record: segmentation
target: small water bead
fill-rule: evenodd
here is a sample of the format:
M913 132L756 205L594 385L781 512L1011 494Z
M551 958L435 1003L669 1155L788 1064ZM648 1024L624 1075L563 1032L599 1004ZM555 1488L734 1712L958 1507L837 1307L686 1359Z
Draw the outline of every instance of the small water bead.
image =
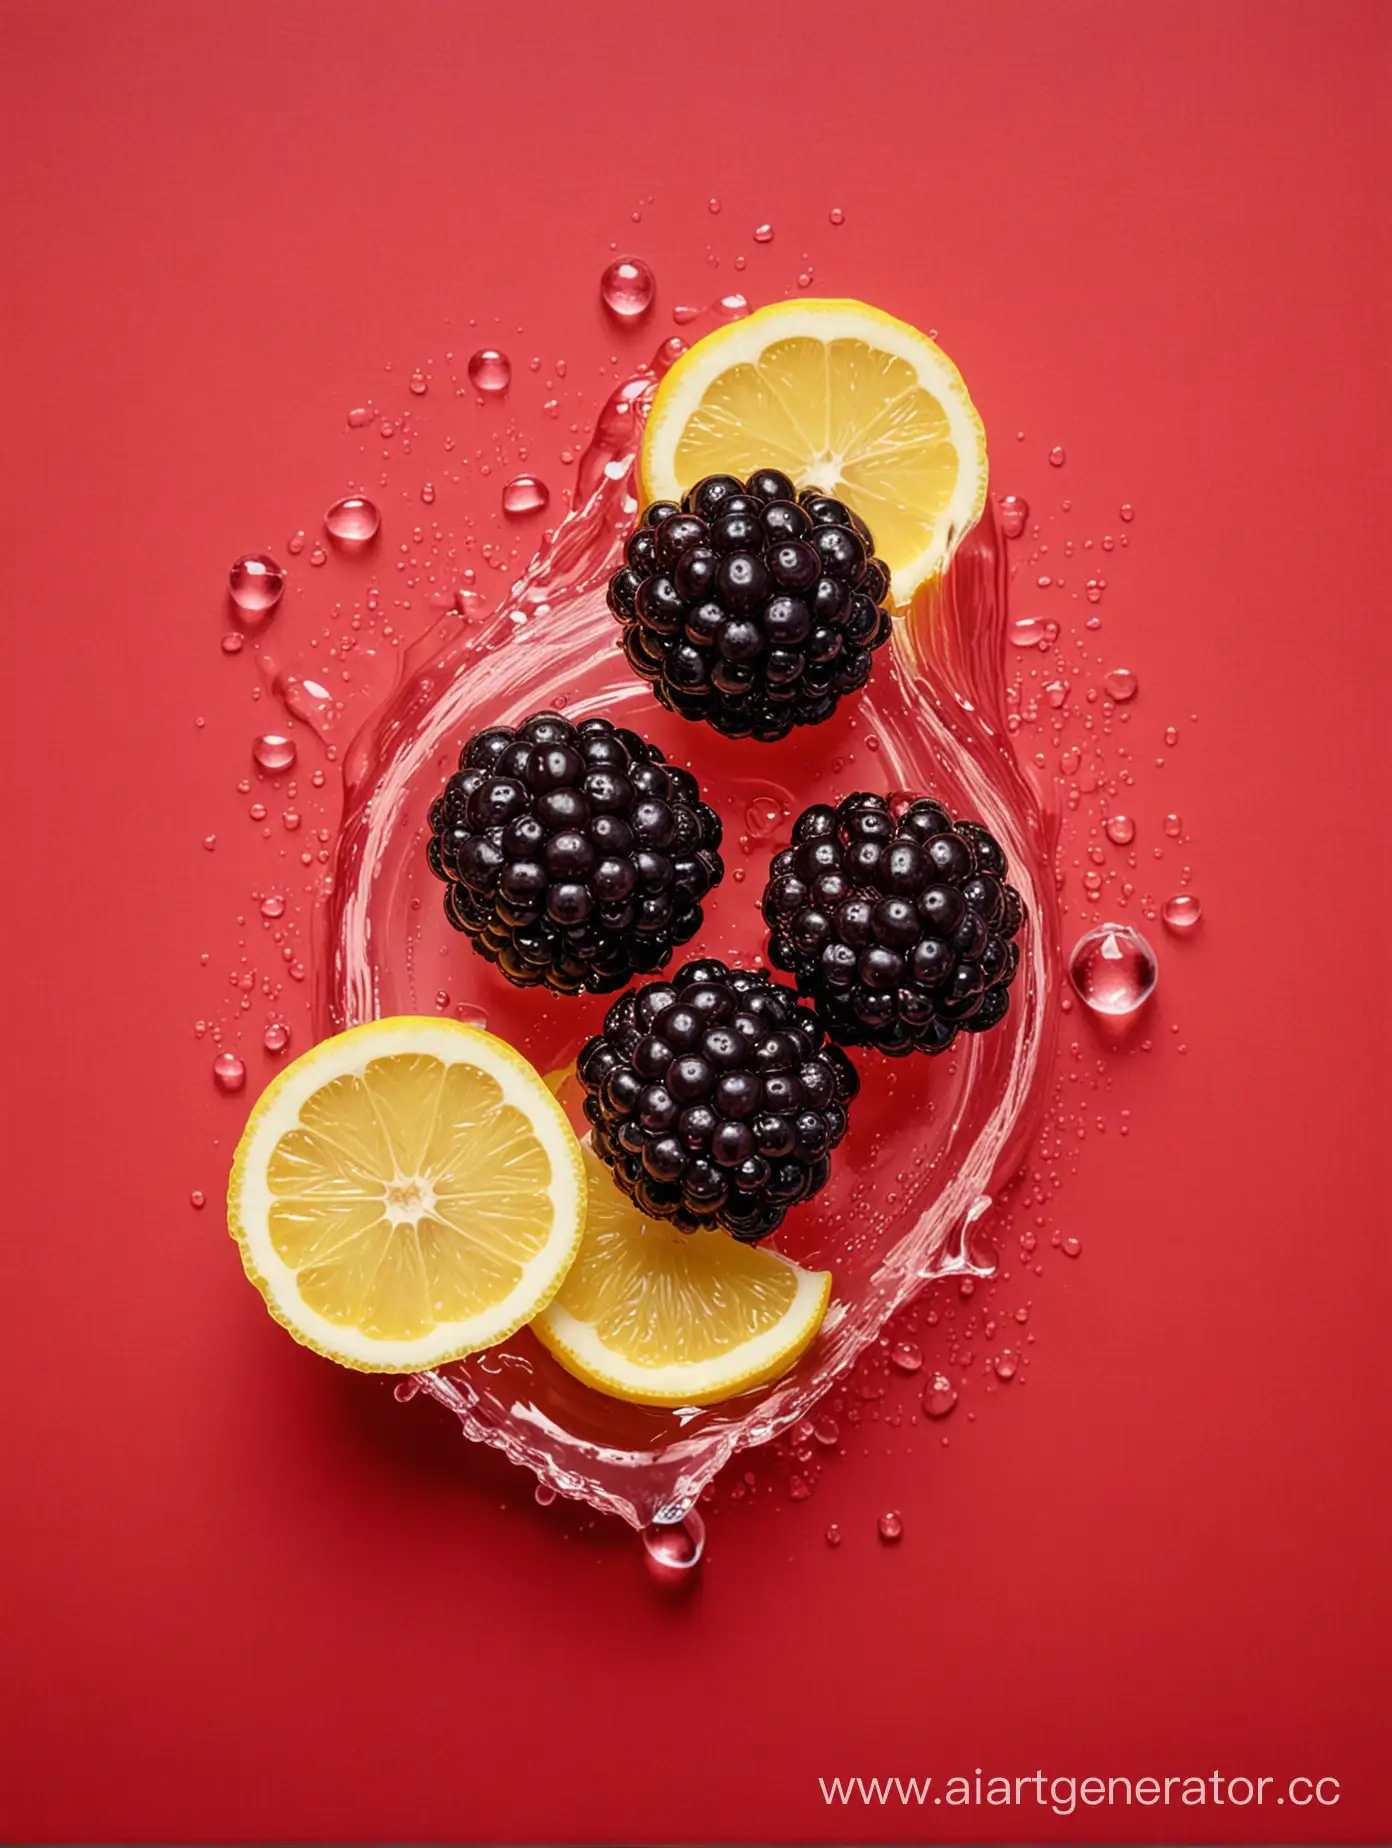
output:
M208 852L215 851L217 840L216 834L209 834L203 837L202 843L204 850Z
M754 228L753 235L754 242L765 245L772 242L774 237L774 230L771 224L763 223Z
M1131 522L1134 518L1134 509L1132 505L1128 503L1123 503L1119 509L1119 516L1123 522Z
M1168 726L1164 733L1164 741L1168 747L1175 747L1179 741L1179 733L1177 728L1173 726Z
M356 495L341 498L329 508L324 517L325 530L339 545L352 548L364 546L377 536L380 526L380 513L374 502L363 496Z
M946 1417L955 1409L958 1402L958 1395L947 1376L939 1372L935 1373L923 1397L922 1408L925 1416L938 1421Z
M1104 677L1103 685L1109 697L1119 703L1125 703L1134 698L1138 692L1139 682L1134 672L1124 667L1109 671Z
M297 748L293 740L284 735L271 733L259 736L253 741L252 754L257 766L270 773L280 773L291 769L297 761Z
M811 1486L805 1478L799 1474L794 1474L789 1478L788 1489L790 1500L801 1501L808 1499L812 1492Z
M838 207L833 207L829 213L829 220L832 225L840 225L844 223L845 215L844 210Z
M502 488L501 501L503 512L510 518L524 518L544 510L549 503L550 493L545 483L535 476L524 474L515 477Z
M286 550L293 556L298 556L303 552L306 542L306 534L303 529L297 529L286 542Z
M1173 839L1177 839L1181 836L1183 827L1182 819L1177 813L1170 813L1164 819L1163 827L1165 835Z
M191 1206L196 1210L202 1210L206 1203L206 1195L201 1189L193 1189L189 1196Z
M721 297L716 305L717 312L727 319L734 320L743 318L750 313L748 298L744 293L736 291Z
M286 908L286 901L284 895L280 893L269 893L260 901L259 910L262 917L271 920L277 919L284 915Z
M1164 902L1161 912L1163 922L1170 931L1182 935L1189 934L1198 924L1202 914L1201 902L1196 896L1186 893L1173 895Z
M896 1369L907 1374L915 1374L921 1370L923 1363L922 1353L918 1346L911 1342L904 1341L894 1344L890 1353L891 1362Z
M1133 1015L1155 990L1159 968L1153 951L1143 935L1132 926L1107 922L1087 932L1074 947L1069 962L1070 979L1079 996L1092 1011L1115 1019Z
M1136 829L1134 821L1129 815L1119 814L1109 818L1104 825L1106 835L1116 845L1126 845L1134 841Z
M1048 460L1051 465L1057 468L1062 467L1066 461L1066 451L1060 446L1056 446L1049 451Z
M222 637L221 644L222 652L229 655L234 655L241 652L244 647L245 639L239 631L230 631Z
M672 310L672 319L678 325L688 325L699 317L702 311L700 308L687 304L675 304Z
M818 1444L828 1448L835 1446L840 1439L840 1426L835 1417L830 1414L822 1414L813 1423L813 1436Z
M761 840L770 838L776 831L783 817L783 808L781 803L772 795L760 795L751 799L746 810L745 820L747 831L752 838Z
M887 1544L897 1544L901 1539L904 1531L902 1517L898 1511L887 1511L879 1517L877 1526L880 1539Z
M1003 1382L1008 1383L1015 1378L1017 1370L1017 1361L1009 1350L1005 1350L993 1360L993 1370L997 1378Z
M1000 521L1002 531L1007 538L1012 540L1020 538L1024 532L1029 518L1029 505L1022 497L1012 494L1003 497L1000 503Z
M234 1094L243 1090L246 1080L246 1069L242 1059L230 1052L223 1052L215 1058L212 1068L214 1082L218 1089L227 1094Z
M229 571L229 594L239 614L252 626L264 621L277 606L283 593L285 574L278 562L268 554L243 555L235 560Z
M1061 1240L1060 1247L1067 1257L1076 1258L1080 1255L1082 1247L1080 1238L1073 1235L1068 1235Z
M363 428L372 422L377 414L370 406L358 406L350 410L347 415L347 423L350 428Z
M275 1021L268 1024L263 1033L263 1044L266 1051L274 1056L279 1056L288 1048L291 1038L291 1029L285 1022Z
M617 259L605 268L600 280L600 293L602 304L611 317L622 325L634 325L650 311L655 295L655 280L651 269L639 258L625 257Z
M511 365L508 356L497 349L485 348L474 352L467 364L467 374L470 384L481 394L488 397L500 396L508 391L511 380Z
M311 553L308 562L312 568L321 568L327 561L327 554L321 545L316 544Z
M1012 645L1020 648L1037 647L1048 639L1045 624L1041 619L1033 617L1020 617L1012 620L1008 632L1008 638Z
M722 209L721 202L718 198L713 197L708 200L708 211L713 215L718 215Z
M408 381L408 389L414 395L421 396L427 394L429 381L427 377L421 369L417 368L412 373Z
M642 1536L649 1572L660 1583L676 1583L700 1563L705 1543L705 1527L703 1519L697 1510L692 1509L680 1521L654 1523L642 1529Z
M827 1545L833 1549L838 1547L842 1544L843 1536L840 1526L833 1522L827 1527L825 1535Z

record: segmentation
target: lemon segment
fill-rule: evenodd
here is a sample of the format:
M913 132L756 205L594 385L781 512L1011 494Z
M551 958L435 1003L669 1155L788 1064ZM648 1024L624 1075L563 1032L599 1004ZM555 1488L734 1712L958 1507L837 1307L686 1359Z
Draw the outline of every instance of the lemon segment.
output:
M773 1251L739 1243L720 1230L683 1233L668 1222L647 1217L618 1190L604 1165L587 1150L588 1205L582 1250L555 1297L532 1328L565 1369L601 1392L629 1401L669 1407L698 1406L717 1402L779 1377L791 1367L815 1337L827 1310L831 1274L805 1270Z
M984 427L955 365L931 339L906 323L858 301L809 299L773 304L702 339L674 364L657 388L645 428L638 467L642 500L679 500L700 478L716 472L745 476L758 467L776 466L798 483L840 498L865 520L892 575L892 598L903 609L921 584L941 570L984 509L989 474Z
M379 1372L418 1371L503 1340L548 1303L580 1248L586 1192L580 1148L563 1112L539 1075L512 1048L488 1033L444 1019L397 1017L360 1026L316 1046L277 1076L257 1103L238 1147L229 1184L229 1228L239 1243L244 1266L274 1316L301 1342L343 1365Z

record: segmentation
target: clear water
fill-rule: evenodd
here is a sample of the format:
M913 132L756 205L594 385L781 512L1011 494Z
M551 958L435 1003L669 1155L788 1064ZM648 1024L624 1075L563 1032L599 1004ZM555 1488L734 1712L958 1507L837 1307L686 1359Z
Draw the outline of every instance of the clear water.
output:
M755 961L765 946L758 904L766 867L803 805L858 789L931 794L989 826L1005 847L1030 916L1010 1016L995 1032L962 1040L945 1058L892 1061L856 1054L864 1084L827 1190L789 1219L775 1242L793 1259L834 1273L832 1305L818 1340L784 1380L711 1408L669 1411L629 1406L591 1391L560 1369L528 1334L420 1380L421 1387L453 1409L468 1437L498 1447L551 1488L642 1526L679 1524L728 1458L796 1426L929 1278L987 1273L992 1263L970 1232L1031 1139L1042 1106L1058 959L1052 854L1057 823L1017 767L1005 723L1006 581L1004 546L991 511L961 545L949 574L900 621L866 691L823 725L772 747L728 740L663 712L625 665L603 591L634 513L632 472L645 409L660 370L680 348L673 342L609 398L578 472L574 508L492 614L448 610L409 655L401 681L344 754L344 816L333 850L333 890L325 916L315 1028L325 1034L385 1014L450 1012L504 1035L546 1073L567 1068L607 1005L513 989L446 924L424 853L429 806L474 730L557 706L576 718L602 712L638 729L695 772L725 820L727 877L708 904L705 927L689 951Z

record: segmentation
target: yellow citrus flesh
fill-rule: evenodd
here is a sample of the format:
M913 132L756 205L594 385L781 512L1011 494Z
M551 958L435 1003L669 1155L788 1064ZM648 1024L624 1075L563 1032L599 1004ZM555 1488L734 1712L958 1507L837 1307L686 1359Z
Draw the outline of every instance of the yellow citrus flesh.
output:
M656 390L640 450L640 488L644 501L677 500L702 477L716 472L744 476L759 467L777 467L801 486L814 486L847 502L866 522L891 573L893 599L902 609L922 583L941 570L984 508L988 475L985 430L956 367L932 340L907 324L859 301L810 299L774 304L705 337L676 362Z
M589 1200L582 1249L555 1298L533 1325L534 1331L567 1370L602 1392L628 1401L673 1407L714 1403L776 1378L789 1369L813 1340L826 1313L831 1274L805 1270L773 1251L739 1243L718 1229L687 1234L665 1221L648 1218L618 1190L604 1165L586 1150Z
M545 1082L513 1049L489 1034L447 1020L401 1017L363 1025L318 1045L280 1074L257 1103L237 1151L229 1187L229 1227L239 1242L245 1267L273 1314L298 1340L346 1366L381 1372L419 1371L503 1340L547 1304L580 1248L586 1194L579 1143Z

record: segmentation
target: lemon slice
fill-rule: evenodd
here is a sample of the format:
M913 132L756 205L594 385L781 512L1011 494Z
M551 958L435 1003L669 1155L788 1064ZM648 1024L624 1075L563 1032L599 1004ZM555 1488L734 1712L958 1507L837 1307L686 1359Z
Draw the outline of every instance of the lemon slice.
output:
M580 1247L586 1202L580 1144L543 1080L512 1048L488 1033L447 1020L401 1016L360 1026L318 1045L278 1075L257 1103L238 1148L229 1185L229 1228L240 1244L244 1267L272 1313L297 1340L345 1366L380 1372L417 1371L502 1341L549 1302Z
M873 530L877 552L891 569L893 600L905 608L919 585L941 570L985 506L988 472L985 430L956 366L931 339L906 323L858 301L809 299L774 304L705 337L673 364L654 395L641 446L640 485L644 501L677 500L700 479L715 472L745 476L758 467L778 467L801 486L814 486L845 501Z
M803 1354L823 1322L831 1285L830 1273L807 1271L775 1252L739 1243L718 1229L687 1234L667 1222L648 1218L620 1192L603 1164L586 1149L589 1200L582 1251L550 1305L533 1324L534 1332L566 1369L599 1391L629 1401L672 1407L707 1405L779 1377Z

